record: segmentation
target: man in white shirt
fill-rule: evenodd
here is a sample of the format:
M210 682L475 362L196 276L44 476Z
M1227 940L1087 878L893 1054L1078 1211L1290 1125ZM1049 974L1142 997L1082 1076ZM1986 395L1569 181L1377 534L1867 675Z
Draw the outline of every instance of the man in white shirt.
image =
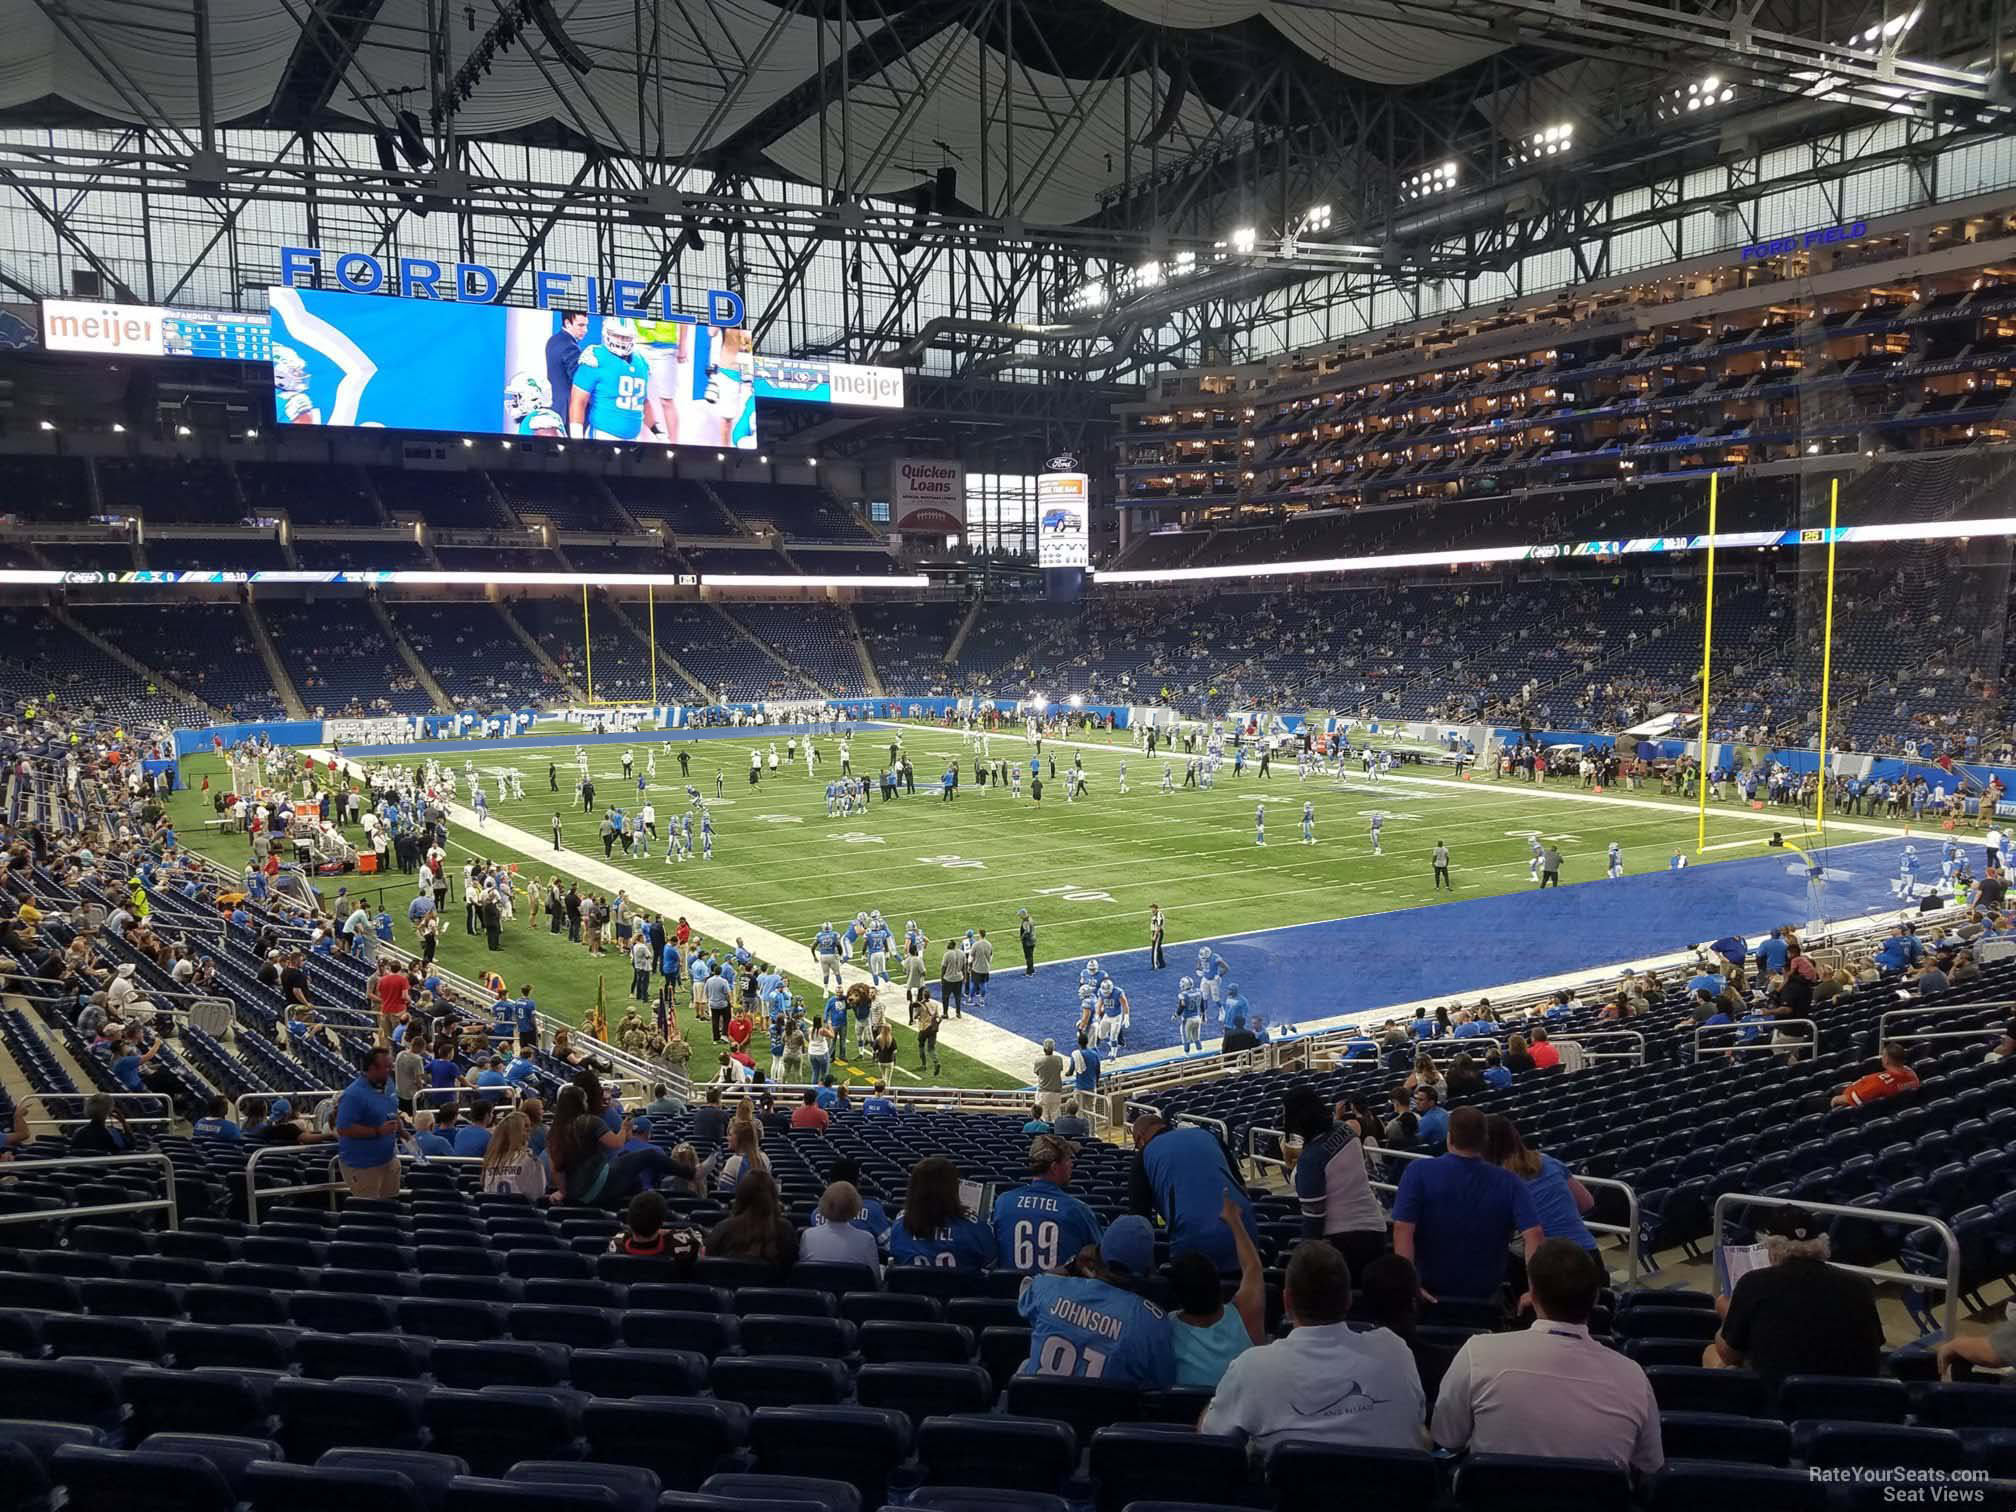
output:
M1598 1459L1647 1475L1664 1465L1659 1408L1642 1367L1591 1338L1586 1324L1603 1285L1603 1273L1590 1253L1567 1239L1543 1241L1529 1259L1529 1285L1538 1320L1526 1331L1473 1336L1461 1347L1442 1380L1430 1427L1436 1445L1471 1452Z
M1412 1449L1424 1448L1425 1395L1411 1350L1403 1340L1385 1328L1355 1331L1345 1321L1351 1298L1349 1271L1341 1253L1325 1241L1311 1240L1299 1244L1291 1255L1284 1280L1284 1308L1294 1326L1287 1338L1242 1352L1230 1364L1198 1426L1206 1433L1242 1433L1257 1454L1286 1439L1309 1439L1330 1445Z
M1998 824L1989 828L1984 837L1984 847L1986 854L1986 866L1991 867L2000 867L2004 865L2004 853L2007 848L2006 836Z

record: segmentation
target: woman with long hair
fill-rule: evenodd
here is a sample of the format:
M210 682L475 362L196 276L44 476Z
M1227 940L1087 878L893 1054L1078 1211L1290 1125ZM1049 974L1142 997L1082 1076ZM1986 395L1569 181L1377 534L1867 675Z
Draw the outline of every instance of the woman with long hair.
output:
M1546 1237L1569 1240L1594 1254L1599 1245L1582 1218L1596 1205L1594 1195L1571 1175L1560 1160L1527 1147L1513 1121L1502 1115L1490 1115L1486 1122L1486 1159L1514 1174L1527 1184Z
M786 1219L777 1185L766 1170L750 1170L736 1187L730 1214L707 1235L705 1246L707 1255L767 1262L781 1268L791 1265L797 1259L799 1240L797 1229Z
M1344 1256L1355 1283L1366 1265L1386 1251L1388 1244L1387 1216L1371 1186L1361 1128L1354 1119L1337 1119L1333 1106L1313 1085L1301 1084L1289 1088L1283 1099L1283 1131L1301 1142L1291 1176L1301 1208L1305 1235L1326 1240Z
M1402 1084L1410 1091L1422 1086L1434 1087L1439 1094L1446 1086L1445 1079L1431 1056L1424 1052L1417 1057L1414 1069Z
M481 1188L485 1193L518 1195L533 1201L543 1197L548 1188L544 1161L530 1148L530 1125L523 1112L513 1110L505 1113L494 1122L481 1169Z
M1514 1033L1508 1037L1503 1058L1504 1066L1516 1074L1533 1071L1537 1066L1531 1054L1527 1038L1523 1034Z
M917 1161L910 1171L903 1208L890 1234L891 1264L951 1266L969 1270L990 1270L998 1260L998 1248L992 1226L965 1215L961 1200L959 1171L955 1163L945 1156L931 1156Z
M703 1166L699 1177L703 1182L723 1191L738 1191L743 1178L752 1172L771 1173L770 1162L761 1150L762 1128L753 1116L743 1117L750 1104L745 1099L731 1123L726 1141Z
M567 1202L613 1209L621 1207L641 1182L652 1187L672 1170L666 1151L648 1144L638 1149L626 1149L632 1131L628 1116L612 1131L603 1119L588 1112L586 1098L578 1086L563 1088L556 1102L554 1123L548 1137L547 1157L551 1165L553 1185Z

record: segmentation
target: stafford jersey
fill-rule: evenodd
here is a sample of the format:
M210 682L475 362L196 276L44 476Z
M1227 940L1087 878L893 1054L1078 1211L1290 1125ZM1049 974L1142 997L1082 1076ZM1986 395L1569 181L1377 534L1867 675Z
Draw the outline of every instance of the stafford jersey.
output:
M1070 1261L1083 1247L1099 1243L1103 1229L1090 1207L1051 1182L1040 1180L1000 1195L993 1210L993 1228L1001 1268L1026 1273L1052 1270Z
M1031 1362L1022 1369L1030 1374L1104 1380L1162 1390L1174 1384L1176 1369L1170 1323L1161 1309L1139 1297L1101 1281L1061 1276L1034 1276L1023 1286L1016 1305L1031 1327Z
M584 350L574 376L574 391L589 395L585 419L588 428L622 440L634 440L641 431L650 371L648 360L635 350L627 357L620 357L599 343Z

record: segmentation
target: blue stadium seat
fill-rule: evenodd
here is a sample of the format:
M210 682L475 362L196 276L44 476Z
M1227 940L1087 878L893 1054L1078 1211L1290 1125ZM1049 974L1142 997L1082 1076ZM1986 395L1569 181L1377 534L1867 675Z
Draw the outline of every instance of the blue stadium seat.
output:
M868 1407L757 1408L750 1423L750 1445L758 1470L767 1475L819 1475L841 1479L858 1487L865 1503L877 1507L887 1498L890 1473L910 1456L911 1422L900 1412Z
M1720 1317L1712 1311L1693 1308L1639 1305L1624 1309L1615 1316L1613 1327L1616 1336L1625 1339L1651 1338L1695 1340L1702 1345L1713 1339L1720 1326Z
M1792 1426L1795 1456L1813 1466L1827 1468L1895 1466L1931 1470L1957 1469L1970 1464L1969 1452L1960 1435L1950 1429L1906 1426L1886 1423L1796 1421Z
M1661 1411L1662 1441L1667 1458L1730 1461L1767 1466L1783 1466L1789 1462L1791 1451L1791 1428L1777 1420L1725 1413Z
M840 1317L861 1326L871 1322L936 1323L944 1320L943 1304L930 1297L882 1292L851 1292L839 1298Z
M849 1383L846 1368L837 1360L800 1355L722 1357L712 1361L708 1383L716 1396L754 1408L770 1406L835 1405L847 1398Z
M532 1460L513 1465L504 1478L508 1482L581 1487L588 1486L598 1487L614 1494L619 1512L655 1512L662 1487L659 1477L648 1469L635 1466Z
M0 1512L48 1512L54 1494L45 1463L26 1444L0 1439Z
M1792 1375L1781 1381L1777 1396L1778 1416L1787 1421L1831 1419L1883 1424L1904 1424L1909 1412L1909 1392L1903 1381L1879 1378L1855 1378L1817 1375Z
M266 1438L275 1428L268 1401L241 1373L207 1371L199 1378L184 1370L167 1370L143 1367L126 1372L119 1387L132 1416L128 1432L137 1439L164 1433L201 1433Z
M575 1388L598 1398L623 1398L698 1394L704 1389L708 1365L706 1357L691 1351L624 1349L608 1350L575 1350L570 1353L570 1379Z
M1765 1382L1752 1371L1715 1369L1697 1365L1648 1365L1645 1371L1661 1411L1707 1412L1752 1416L1767 1415L1771 1394Z
M979 1361L987 1369L997 1391L1005 1391L1010 1381L1030 1361L1032 1332L1027 1326L1009 1327L990 1326L981 1331L979 1337Z
M876 1292L879 1288L879 1276L872 1267L829 1262L800 1261L791 1268L785 1278L787 1286L794 1289L810 1289L843 1296L859 1292Z
M1770 1509L1774 1512L1828 1512L1830 1501L1829 1487L1812 1479L1806 1471L1760 1465L1672 1459L1651 1478L1647 1512L1714 1512L1727 1508Z
M1248 1490L1247 1454L1243 1438L1210 1434L1171 1425L1128 1424L1102 1429L1092 1436L1089 1458L1090 1473L1097 1486L1098 1512L1120 1512L1126 1502L1146 1497L1193 1495L1206 1500L1234 1503L1244 1500Z
M754 1315L786 1315L813 1318L831 1318L837 1315L837 1305L834 1296L826 1292L811 1289L775 1286L746 1286L735 1292L734 1311L744 1318Z
M857 1344L855 1326L835 1318L782 1314L745 1313L738 1322L743 1349L753 1355L798 1354L845 1360L854 1354Z
M465 1475L450 1482L444 1512L622 1512L627 1505L615 1489L600 1484L566 1485L535 1481L518 1482Z
M513 1337L520 1340L557 1344L570 1349L606 1348L616 1343L619 1330L617 1314L598 1308L533 1304L525 1304L509 1309L507 1323Z
M1087 1379L1017 1375L1008 1382L1006 1394L1008 1412L1017 1416L1044 1418L1068 1424L1082 1441L1088 1442L1098 1429L1139 1419L1139 1391L1132 1386Z
M358 1331L386 1333L398 1326L394 1301L388 1298L343 1292L310 1292L296 1292L288 1301L288 1321L301 1328L330 1333Z
M1188 1427L1195 1427L1216 1392L1211 1388L1179 1388L1142 1391L1140 1398L1139 1421L1144 1424L1176 1424Z
M425 1505L434 1512L445 1506L448 1485L455 1477L470 1473L467 1463L456 1456L432 1452L358 1448L339 1448L326 1451L316 1462L318 1468L390 1471L405 1476Z
M929 1296L941 1300L985 1295L979 1272L933 1266L890 1266L884 1278L890 1292Z
M287 1324L289 1320L287 1296L258 1287L214 1285L192 1285L183 1293L187 1316L195 1323L225 1325L248 1323Z
M588 1279L595 1273L589 1257L573 1251L525 1248L513 1248L506 1253L505 1273L520 1280L538 1279Z
M159 1362L163 1354L161 1338L147 1321L135 1318L66 1315L48 1318L43 1327L44 1342L51 1355L56 1357L81 1356L146 1363Z
M725 1314L733 1312L733 1295L724 1288L699 1283L658 1280L635 1282L629 1285L627 1303L632 1310L712 1314ZM662 1275L667 1269L664 1261L646 1261ZM619 1259L627 1257L609 1256L604 1259Z
M346 1376L375 1376L417 1381L428 1372L430 1364L429 1341L392 1333L361 1333L351 1334L303 1333L296 1341L296 1356L303 1375L331 1380Z
M163 1283L143 1280L86 1280L79 1284L79 1294L87 1313L161 1320L179 1320L184 1311L175 1291Z
M700 1398L641 1397L629 1400L590 1399L583 1412L583 1424L592 1460L647 1468L654 1472L668 1489L692 1491L748 1443L750 1412L739 1404Z
M397 1327L408 1333L469 1342L481 1342L504 1337L506 1309L498 1303L483 1300L423 1297L400 1299L394 1309Z
M829 1512L862 1512L862 1497L855 1488L841 1481L819 1478L730 1473L713 1475L699 1488L703 1494L742 1500L791 1500L814 1503Z
M1455 1492L1466 1512L1558 1512L1566 1506L1582 1512L1628 1512L1632 1500L1629 1474L1621 1467L1600 1461L1515 1455L1470 1455L1457 1470Z
M432 1352L432 1373L443 1385L473 1390L493 1385L536 1387L558 1385L566 1379L566 1349L557 1345L525 1341L493 1341L481 1342L445 1341L436 1343Z
M286 1377L274 1385L274 1405L283 1422L279 1437L291 1463L311 1463L325 1451L343 1446L410 1450L428 1447L417 1405L407 1396L351 1381L328 1382Z
M438 1508L422 1499L412 1480L398 1470L314 1465L275 1462L254 1465L247 1474L252 1497L252 1512L356 1512L366 1506L373 1512L439 1512Z
M586 1451L579 1411L563 1393L518 1386L491 1386L479 1392L438 1388L428 1393L421 1410L433 1450L465 1458L475 1475L500 1475L535 1445L544 1459L584 1459Z
M711 1360L736 1348L739 1342L738 1324L734 1317L708 1313L680 1311L632 1311L623 1316L623 1341L626 1346L648 1349L664 1349L698 1353ZM644 1287L633 1288L633 1296Z
M123 1430L126 1413L111 1375L96 1365L80 1361L0 1361L0 1418L74 1423L115 1433Z
M245 1496L249 1469L252 1464L280 1460L284 1454L276 1441L246 1436L185 1432L165 1432L149 1435L136 1447L148 1452L191 1454L206 1460L216 1469L238 1498Z
M917 1428L918 1459L932 1485L983 1486L1055 1494L1077 1469L1078 1439L1068 1425L1050 1420L988 1414L928 1416Z
M46 1463L57 1449L67 1444L101 1445L107 1442L108 1435L97 1428L77 1423L11 1418L0 1420L0 1444L14 1444L23 1447L40 1463Z
M994 1297L963 1297L944 1302L943 1307L946 1321L966 1327L976 1334L993 1327L1022 1328L1027 1326L1014 1300Z
M758 1289L778 1286L785 1268L759 1261L707 1256L696 1262L692 1270L692 1278L699 1283L725 1288L733 1294L752 1287Z
M1914 1394L1913 1421L1920 1425L1956 1429L1993 1429L2016 1430L2016 1391L2008 1386L1979 1382L1930 1383Z
M181 1370L210 1367L284 1371L294 1363L297 1332L288 1328L263 1325L232 1326L187 1324L170 1326L164 1336L165 1347Z
M626 1302L625 1288L610 1282L591 1279L532 1278L521 1283L524 1299L527 1304L553 1305L607 1309L621 1309Z
M420 1297L502 1304L508 1305L520 1299L518 1284L510 1279L494 1275L424 1274L419 1276L415 1290Z
M210 1461L195 1454L120 1450L69 1444L57 1450L49 1462L49 1478L67 1488L71 1502L81 1508L125 1506L146 1509L150 1512L231 1512L238 1500L230 1485Z
M38 1357L42 1350L42 1321L40 1315L21 1309L0 1309L0 1350L21 1357Z
M970 1329L951 1323L872 1321L858 1327L858 1345L863 1361L872 1364L913 1362L962 1364L974 1358L976 1338Z
M920 1488L912 1493L905 1505L923 1512L1069 1512L1070 1504L1061 1497L1037 1492L954 1486Z
M863 1405L903 1412L916 1425L928 1418L948 1414L985 1413L992 1407L995 1395L993 1380L980 1366L921 1363L862 1366L855 1376L856 1398Z
M1267 1458L1267 1476L1279 1512L1332 1512L1340 1486L1351 1486L1353 1498L1381 1507L1428 1508L1440 1498L1439 1471L1434 1457L1426 1451L1335 1447L1310 1441L1287 1441L1277 1446Z

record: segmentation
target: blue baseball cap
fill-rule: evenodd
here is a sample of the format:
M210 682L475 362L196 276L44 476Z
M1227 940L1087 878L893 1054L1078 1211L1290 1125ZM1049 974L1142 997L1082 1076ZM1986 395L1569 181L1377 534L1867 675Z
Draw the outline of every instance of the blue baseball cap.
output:
M275 1119L283 1119L290 1115L292 1111L291 1102L284 1098L277 1098L270 1104L270 1116Z
M1144 1279L1152 1273L1154 1264L1154 1232L1147 1219L1138 1215L1126 1215L1116 1220L1108 1227L1100 1244L1101 1259L1108 1265Z

